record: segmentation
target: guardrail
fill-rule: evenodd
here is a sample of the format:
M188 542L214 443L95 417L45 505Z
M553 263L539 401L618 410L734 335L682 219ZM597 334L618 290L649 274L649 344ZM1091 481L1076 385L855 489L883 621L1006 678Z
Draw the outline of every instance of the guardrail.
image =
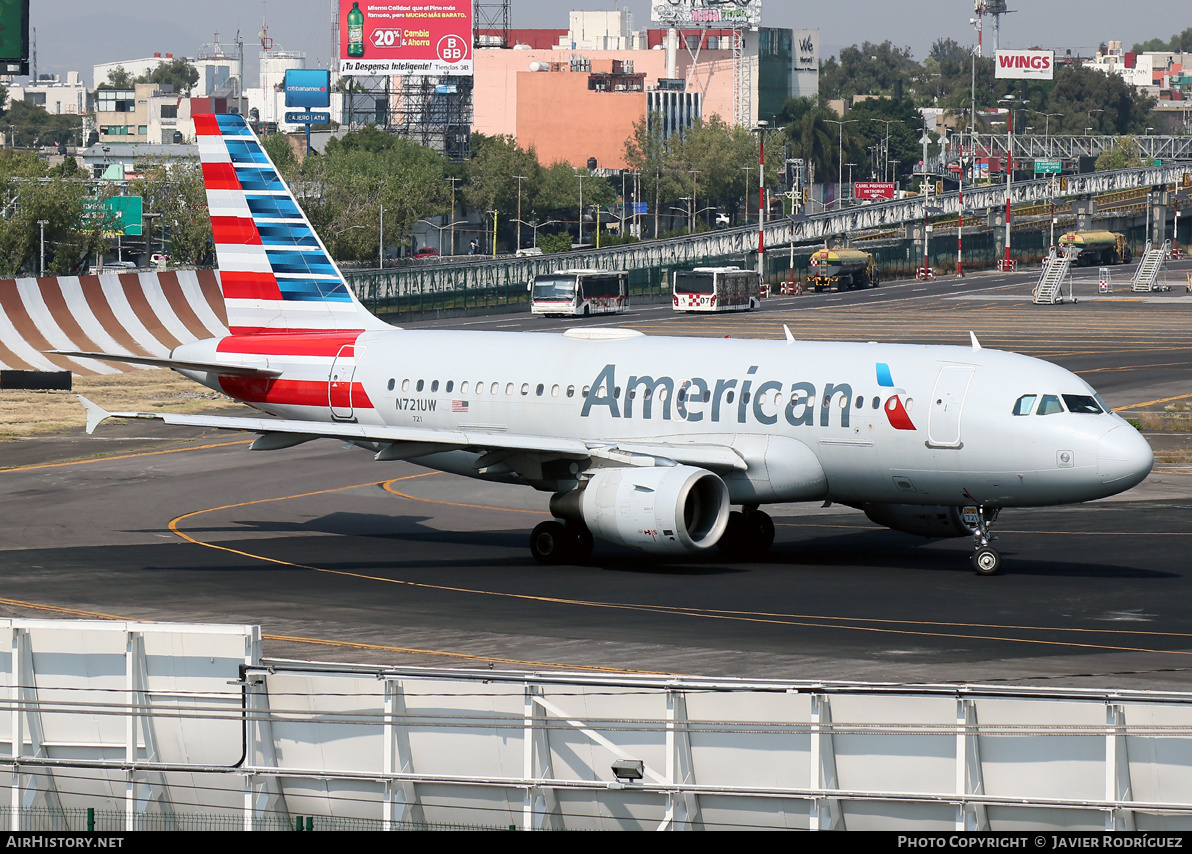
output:
M658 270L724 263L748 264L758 248L758 226L743 226L689 236L525 258L504 258L480 261L473 256L456 263L438 262L402 268L350 273L344 276L359 298L376 311L415 311L433 308L485 307L526 301L526 286L535 276L575 268L621 269L629 271L631 288L658 290ZM763 245L767 251L802 244L820 243L832 236L901 226L907 223L948 216L954 219L962 204L958 193L953 191L939 195L921 196L813 214L794 222L788 217L763 225ZM1054 198L1070 198L1186 181L1192 176L1192 165L1172 164L1134 169L1066 176L1066 190L1061 194L1050 179L1013 182L1009 198L1014 205ZM970 212L1004 207L1006 199L1005 184L966 188L963 195L964 209Z

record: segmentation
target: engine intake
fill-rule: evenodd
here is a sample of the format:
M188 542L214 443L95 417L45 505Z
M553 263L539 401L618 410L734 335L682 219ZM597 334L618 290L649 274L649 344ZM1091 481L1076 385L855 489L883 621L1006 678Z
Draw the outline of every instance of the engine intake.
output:
M551 512L562 518L581 518L595 538L657 554L681 554L701 551L715 545L725 531L729 514L728 487L716 474L700 468L673 465L665 466L603 468L596 472L583 489L555 495L550 502Z

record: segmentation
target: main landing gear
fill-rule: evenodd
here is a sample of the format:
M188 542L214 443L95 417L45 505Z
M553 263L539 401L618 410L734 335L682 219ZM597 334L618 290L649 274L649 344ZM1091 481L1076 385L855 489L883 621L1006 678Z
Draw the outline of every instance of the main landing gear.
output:
M1002 566L1002 559L998 551L990 543L997 538L990 533L990 525L996 520L999 510L995 508L988 511L988 516L984 507L977 507L974 519L965 518L973 526L974 546L974 553L971 559L972 568L976 574L982 576L992 576L1000 573ZM966 516L968 511L966 507Z
M539 524L533 529L530 539L531 552L536 561L545 565L559 565L569 563L579 563L587 560L591 555L594 544L593 536L587 527L580 522L550 520Z
M731 558L754 559L760 557L768 551L774 541L775 529L771 517L766 513L758 509L756 505L745 505L742 511L734 511L730 513L726 529L717 544L718 548Z

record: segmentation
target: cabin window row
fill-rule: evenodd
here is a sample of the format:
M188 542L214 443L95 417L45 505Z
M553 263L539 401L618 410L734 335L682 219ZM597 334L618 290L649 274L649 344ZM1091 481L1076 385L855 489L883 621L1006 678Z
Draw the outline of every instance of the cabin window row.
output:
M455 381L424 380L402 379L401 392L429 393L454 393L456 388ZM473 385L466 380L458 384L458 394L465 395L471 393L482 397L486 392L492 396L499 396L502 390L500 382L486 383L480 380ZM689 383L684 382L674 395L679 403L711 402L712 390L692 391ZM651 400L655 395L655 388L650 386L638 386L628 392L627 399ZM504 395L512 396L519 391L521 396L530 396L531 383L517 384L510 382L504 385ZM550 387L550 396L557 397L562 393L568 398L574 397L577 388L573 385L563 386L556 384ZM801 391L790 392L789 401L791 405L807 405L812 402ZM781 406L786 401L787 392L777 391L772 393L773 406ZM657 399L664 403L668 397L668 388L660 386L657 390ZM534 388L534 396L541 397L546 395L546 385L539 383ZM730 388L725 394L724 401L730 404L736 399L736 392ZM874 396L871 402L872 410L881 409L881 398ZM855 398L855 408L862 409L866 403L863 395ZM751 403L753 392L746 391L741 394L745 404ZM391 377L387 385L389 391L395 391L397 380ZM622 392L621 386L616 386L612 398L620 400ZM590 386L584 386L579 394L586 399L590 392ZM841 397L840 408L847 408L850 400ZM821 404L826 408L832 403L826 397Z

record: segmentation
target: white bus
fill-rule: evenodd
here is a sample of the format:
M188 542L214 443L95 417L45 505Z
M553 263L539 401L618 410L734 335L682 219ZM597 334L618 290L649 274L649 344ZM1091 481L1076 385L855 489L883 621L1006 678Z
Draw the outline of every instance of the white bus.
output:
M628 277L626 272L583 269L561 271L536 276L530 286L532 313L536 315L551 315L586 316L592 314L619 313L628 306Z
M693 312L745 311L760 307L760 278L757 272L733 267L702 267L687 271L675 271L673 283L673 306L674 311Z

